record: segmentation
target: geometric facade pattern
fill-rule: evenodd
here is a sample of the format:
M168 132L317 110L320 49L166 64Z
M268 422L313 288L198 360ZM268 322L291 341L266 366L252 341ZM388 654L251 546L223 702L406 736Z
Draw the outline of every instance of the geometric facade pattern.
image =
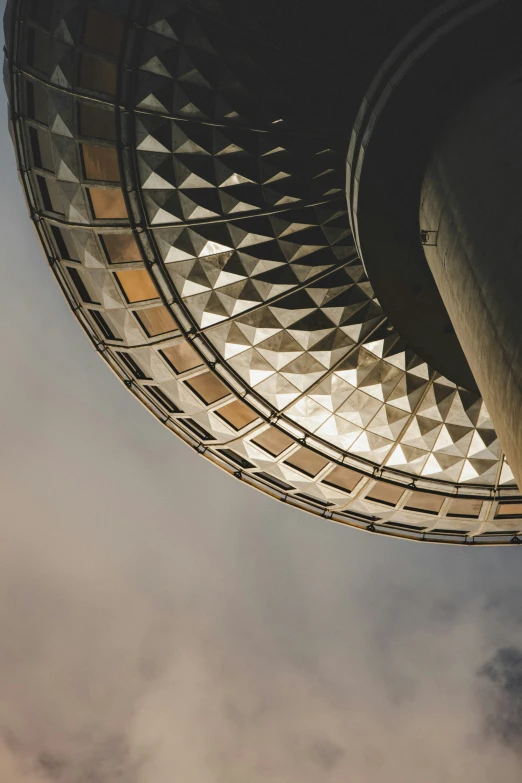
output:
M246 45L233 47L212 35L212 15L219 13L219 3L176 0L128 0L29 2L12 0L6 14L8 53L7 85L12 115L12 134L29 209L47 257L69 303L95 346L123 382L164 424L227 471L282 500L334 520L374 531L416 539L462 543L517 543L522 526L522 502L481 397L444 378L404 344L378 303L354 246L345 205L344 182L345 147L339 139L304 135L267 102L253 99L248 88L252 63Z

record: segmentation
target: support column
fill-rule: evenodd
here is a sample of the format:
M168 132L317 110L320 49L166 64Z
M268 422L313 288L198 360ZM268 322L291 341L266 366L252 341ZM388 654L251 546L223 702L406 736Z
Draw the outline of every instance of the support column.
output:
M467 103L453 120L437 144L426 172L421 195L420 224L426 258L471 369L488 408L518 485L522 490L522 71L489 85Z

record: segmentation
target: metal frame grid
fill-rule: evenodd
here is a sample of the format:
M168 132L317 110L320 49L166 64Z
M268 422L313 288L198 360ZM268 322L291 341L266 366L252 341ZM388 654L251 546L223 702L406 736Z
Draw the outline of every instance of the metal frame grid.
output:
M409 405L395 431L395 448L410 430L421 405L439 388L461 404L464 394L402 347L376 301L351 244L343 194L338 191L340 151L329 148L327 139L306 139L265 106L249 121L233 110L228 121L202 117L192 102L188 111L167 111L149 98L149 107L135 104L152 69L151 97L165 67L153 59L159 35L165 39L164 60L169 60L168 42L199 30L201 49L213 49L199 28L200 19L189 3L171 3L180 30L174 31L166 19L150 18L162 3L61 0L49 4L51 27L41 29L31 15L31 2L11 0L5 17L9 22L7 72L12 134L27 203L46 256L65 297L99 354L146 408L188 444L230 474L284 502L339 523L410 540L473 545L518 543L522 520L519 496L497 447L488 478L481 483L436 480L345 447L303 425L308 418L294 413L309 393L338 370L357 374L359 367L345 363L359 351L376 357L391 356L392 390L404 381ZM226 271L231 254L207 236L211 253L190 259L180 285L167 258L173 249L178 263L188 255L171 237L193 229L192 243L204 243L206 227L229 226L247 238L246 248L255 246L254 219L279 225L278 245L294 231L299 236L302 217L313 215L312 228L335 237L330 246L312 250L297 241L290 252L312 255L312 263L285 289L277 290L277 278L265 273L266 298L250 299L246 318L289 303L289 297L334 288L336 275L349 275L338 288L365 295L363 319L347 321L346 331L359 332L349 349L331 350L327 370L279 404L277 394L263 393L247 380L268 370L236 363L226 355L234 341L222 336L223 326L233 330L239 319L233 310L225 314L192 305L196 294L182 295L186 283L192 293L211 288L202 284L205 258L212 258L218 273L235 282L240 275ZM231 204L243 204L226 186L219 191L224 214L213 216L165 178L165 161L175 157L164 144L166 122L170 133L184 134L189 150L197 146L187 130L242 139L274 149L281 140L307 169L309 179L319 156L324 156L318 170L328 184L291 185L274 191L269 170L262 185L266 204L261 207L250 204L225 213ZM84 43L85 18L92 8L114 16L122 26L122 47L117 57L94 51ZM117 65L115 97L79 86L82 55ZM114 141L80 134L79 119L81 105L114 111L116 135ZM86 154L90 146L116 151L121 181L87 179ZM97 217L92 189L122 192L126 217ZM45 75L34 66L28 48L31 29L49 37L51 67ZM103 237L131 237L140 256L110 264ZM157 293L151 299L133 299L122 280L125 273L139 273L147 271ZM28 83L45 90L49 104L48 124L39 122L28 106ZM52 150L53 172L34 159L34 133L47 135ZM62 216L42 201L41 177L56 187L64 205ZM182 213L155 220L156 205L175 193ZM164 320L169 312L174 319L169 328L151 337L143 323L160 317ZM194 360L175 370L166 355L171 350L188 352ZM410 396L406 371L394 373L399 356L417 381ZM268 433L285 442L278 454L261 444ZM256 263L288 273L289 264L263 261L262 255ZM232 86L242 106L251 105L240 84ZM239 402L239 423L232 424L229 406ZM269 328L254 321L242 323L244 331ZM237 170L230 173L235 187L247 178ZM479 398L470 402L479 407L482 425L488 417ZM388 380L379 365L380 397ZM463 503L467 513L452 512L456 501ZM276 170L273 182L293 178ZM201 168L181 175L201 178ZM206 313L215 318L205 325L200 317ZM254 355L255 341L244 350ZM335 303L348 309L350 300ZM278 347L270 349L278 363ZM315 258L330 259L321 266ZM500 470L506 486L499 486Z

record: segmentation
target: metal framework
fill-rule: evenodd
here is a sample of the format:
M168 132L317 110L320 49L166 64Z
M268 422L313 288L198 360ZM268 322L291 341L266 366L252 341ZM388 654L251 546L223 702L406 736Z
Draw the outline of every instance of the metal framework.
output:
M13 137L22 182L32 218L52 270L68 302L98 352L132 393L170 430L230 474L280 500L339 523L410 540L480 545L517 543L522 524L522 503L481 398L439 374L403 343L379 305L354 246L345 204L343 140L333 135L306 134L250 94L248 47L232 46L208 3L125 0L31 2L11 0L7 12L7 78Z

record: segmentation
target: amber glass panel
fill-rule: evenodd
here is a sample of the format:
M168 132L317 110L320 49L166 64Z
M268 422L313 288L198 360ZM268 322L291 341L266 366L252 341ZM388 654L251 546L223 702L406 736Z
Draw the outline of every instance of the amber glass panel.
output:
M285 460L285 463L290 465L313 477L319 473L329 462L329 460L302 446L300 449Z
M124 263L129 262L142 261L141 253L133 235L130 232L125 234L111 234L99 235L110 263Z
M399 487L395 485L384 482L376 482L375 486L370 491L366 496L368 499L373 500L391 505L396 505L404 493L404 487Z
M483 501L479 499L459 498L451 500L448 509L447 516L458 516L477 517L480 513Z
M258 419L258 414L241 401L237 400L232 402L216 411L216 413L237 430L239 430Z
M87 46L110 55L117 56L120 52L124 29L122 22L99 11L93 8L89 8L86 20L83 43Z
M496 510L495 517L498 518L514 516L522 516L522 502L516 503L500 503Z
M226 386L222 383L220 379L211 372L207 371L198 376L192 378L185 383L207 404L211 404L221 399L230 393Z
M117 76L117 71L116 64L83 54L82 53L80 61L80 86L84 88L98 92L114 95L116 90Z
M116 276L124 292L128 302L132 303L158 298L158 293L151 277L146 269L139 269L137 270L127 270L117 273Z
M276 428L271 427L260 434L252 441L261 447L266 451L276 457L289 447L295 441L287 435Z
M121 180L117 152L114 148L98 146L85 143L81 145L83 156L85 175L88 179L102 180L114 182L118 182Z
M423 511L431 513L439 513L445 498L440 495L421 492L417 491L412 493L409 499L405 505L405 508L415 510Z
M93 208L94 214L97 219L128 219L128 214L122 191L117 189L88 188Z
M201 366L203 362L201 358L190 344L186 341L182 341L177 343L173 346L163 349L162 353L178 374Z
M90 103L81 103L79 107L80 119L80 131L81 135L112 141L116 141L116 124L115 115L113 111L99 107Z
M170 312L165 306L161 306L144 309L135 313L150 338L176 329L176 324Z
M323 480L323 482L344 490L350 492L355 488L362 478L362 474L342 466L336 466Z

